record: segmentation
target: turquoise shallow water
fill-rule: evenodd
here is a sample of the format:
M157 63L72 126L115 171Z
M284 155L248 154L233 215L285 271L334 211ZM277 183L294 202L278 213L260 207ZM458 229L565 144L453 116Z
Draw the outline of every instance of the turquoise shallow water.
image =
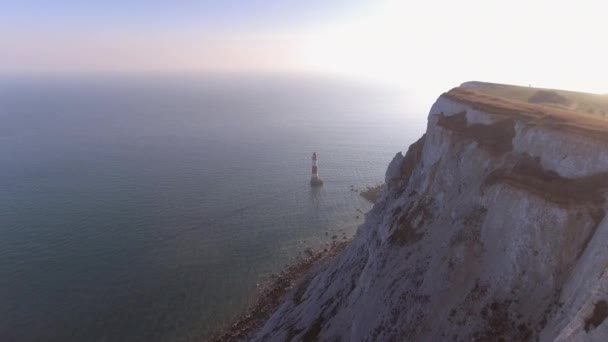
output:
M5 79L0 82L0 312L0 341L194 341L230 318L252 300L258 285L308 247L320 248L334 236L352 236L362 219L356 209L367 211L370 205L349 189L381 182L387 163L397 151L403 150L423 132L426 113L412 111L404 94L392 90L341 81L297 76L230 75L169 76L44 79ZM318 151L324 186L316 191L309 187L311 151Z

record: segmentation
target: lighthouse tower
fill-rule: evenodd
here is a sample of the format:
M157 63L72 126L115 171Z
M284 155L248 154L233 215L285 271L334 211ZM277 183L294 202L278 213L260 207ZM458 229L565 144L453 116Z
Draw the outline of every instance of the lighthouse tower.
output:
M320 186L324 183L323 182L319 177L318 172L318 168L317 157L316 152L313 152L312 159L312 173L310 182L311 186Z

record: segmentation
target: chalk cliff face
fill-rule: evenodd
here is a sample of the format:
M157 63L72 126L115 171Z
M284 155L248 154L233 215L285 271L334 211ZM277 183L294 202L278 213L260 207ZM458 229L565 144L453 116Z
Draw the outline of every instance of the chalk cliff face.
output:
M606 217L608 182L608 124L603 120L537 105L500 99L479 93L473 88L460 87L440 96L429 113L427 133L410 147L405 155L397 154L386 170L386 188L352 242L341 254L319 266L295 287L275 313L253 337L253 341L528 341L608 341L608 238L608 221Z

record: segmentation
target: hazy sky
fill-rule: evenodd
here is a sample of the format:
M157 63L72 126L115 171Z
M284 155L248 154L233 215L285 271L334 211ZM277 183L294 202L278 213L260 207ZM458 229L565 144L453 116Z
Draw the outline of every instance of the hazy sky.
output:
M30 0L0 1L0 72L199 71L308 71L336 73L389 81L411 87L444 89L467 80L482 80L603 92L608 92L608 45L605 41L607 8L601 1L517 0L504 1L478 0L441 1L375 0L217 0L213 1L173 0L108 0L104 1Z

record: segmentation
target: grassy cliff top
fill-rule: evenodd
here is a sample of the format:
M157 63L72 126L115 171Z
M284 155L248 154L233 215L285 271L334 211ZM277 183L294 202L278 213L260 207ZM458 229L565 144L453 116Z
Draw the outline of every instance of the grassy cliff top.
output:
M608 94L603 95L562 90L527 87L481 82L465 82L460 87L464 88L485 94L526 103L539 104L556 108L569 110L586 114L595 115L608 118Z
M499 115L514 117L523 121L530 125L555 129L566 132L575 133L608 141L608 96L568 91L515 86L476 82L469 82L448 92L443 95L455 101L469 104L473 108Z

